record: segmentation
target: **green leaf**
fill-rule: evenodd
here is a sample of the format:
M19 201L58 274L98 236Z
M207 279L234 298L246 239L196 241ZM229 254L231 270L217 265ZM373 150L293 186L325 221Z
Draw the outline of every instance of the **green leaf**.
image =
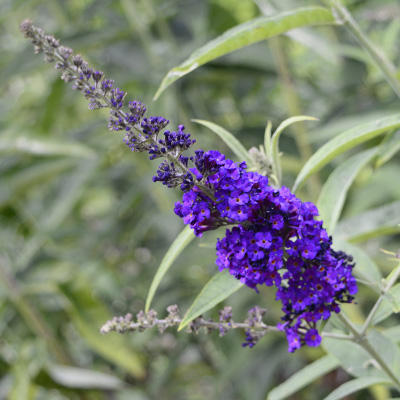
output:
M373 285L380 290L379 287L382 277L381 271L380 270L372 258L361 248L351 244L337 237L334 237L334 248L337 250L341 250L346 252L347 254L352 255L356 265L355 266L353 271L355 276L369 282Z
M172 244L163 258L155 275L151 284L146 301L145 310L146 314L148 312L155 293L161 282L161 281L173 263L176 259L195 237L193 231L189 225L181 231Z
M356 243L362 242L372 238L396 233L400 232L399 223L400 225L400 200L365 212L356 216L343 220L339 223L335 231L334 236L340 237L342 239Z
M323 340L322 344L325 350L339 361L341 366L351 375L355 377L377 377L389 380L391 379L381 367L364 348L354 342L328 337ZM370 344L394 373L397 374L400 372L400 351L395 343L378 331L373 329L368 332L367 338Z
M29 392L31 384L29 375L28 366L21 361L18 361L13 367L13 372L14 382L8 397L8 399L13 400L30 400Z
M32 165L26 168L21 168L16 172L0 180L0 186L2 189L0 192L0 207L1 207L9 203L20 194L25 192L33 187L47 184L49 180L56 179L66 170L71 168L76 165L77 159L68 158L66 159L57 159Z
M294 192L299 189L311 174L319 170L336 157L348 150L358 145L376 137L390 130L400 127L400 114L396 114L396 115L380 119L357 127L342 133L328 142L317 151L306 163L296 179L293 189Z
M370 344L385 362L396 376L400 376L400 350L398 346L389 338L376 329L372 329L368 332L367 337L368 341Z
M335 228L341 214L346 198L347 193L354 180L362 168L372 160L378 150L374 148L360 153L350 158L336 168L330 175L323 187L317 202L317 207L324 222L324 226L330 235Z
M190 57L177 67L170 70L163 80L154 97L156 100L165 89L178 79L204 64L226 54L260 41L286 32L292 29L307 26L319 25L335 23L335 19L329 10L321 7L308 7L306 8L301 8L271 16L265 17L260 17L239 25L227 31L222 35L213 40L190 55Z
M118 378L111 375L100 372L87 369L66 366L62 365L53 364L48 366L47 371L51 378L57 383L65 387L79 389L91 389L114 390L122 388L126 384Z
M283 383L272 390L268 395L267 400L284 400L304 387L326 374L334 370L339 366L339 362L332 355L327 355L308 365L298 372L293 375Z
M145 373L143 366L138 354L134 350L132 341L125 336L115 334L106 336L100 335L100 328L110 317L109 313L105 306L93 296L93 289L90 283L84 277L80 276L70 283L59 285L59 289L64 295L67 302L66 310L79 333L85 340L88 346L98 354L138 378L142 378Z
M43 206L43 214L38 223L37 230L26 242L15 263L15 270L23 270L45 242L49 233L60 225L71 212L73 208L79 200L84 192L88 180L92 177L96 170L97 165L97 161L85 161L80 163L75 170L68 175L62 183L62 187L57 198L50 199L50 206Z
M193 122L198 123L209 128L210 129L219 136L238 158L241 161L245 161L248 167L253 167L254 162L248 152L238 139L234 137L231 133L226 130L218 125L208 121L194 119Z
M383 143L382 144L379 149L378 156L375 166L378 168L388 161L399 151L400 151L400 130L399 130L395 132Z
M385 379L389 379L386 373L378 366L372 363L371 362L372 358L370 354L355 342L328 337L323 339L322 346L330 355L337 359L343 369L351 375L355 377L377 377Z
M281 182L281 176L282 174L279 159L280 154L279 149L279 142L280 136L286 127L287 127L294 123L309 120L316 121L317 119L313 117L307 116L298 116L292 117L287 119L280 124L273 134L272 139L272 159L274 167L276 170L275 172L277 176L278 182Z
M340 386L326 397L325 396L324 400L339 400L351 394L374 385L381 384L389 384L393 383L389 380L377 377L361 377L363 378L358 378L345 383Z
M193 320L212 308L242 287L243 285L240 281L231 276L227 270L223 270L215 275L204 287L191 306L185 315L177 331L181 330L185 327Z
M400 284L395 284L389 291L385 297L383 302L379 306L372 320L372 325L376 325L386 319L394 313L399 312L398 306L400 302Z
M382 332L383 334L391 340L396 343L399 343L400 341L400 325L395 325L395 326L388 328Z
M80 143L55 141L34 139L30 137L25 137L21 136L13 139L4 139L0 140L0 152L23 154L29 154L41 156L68 156L92 159L95 158L96 154L91 148Z

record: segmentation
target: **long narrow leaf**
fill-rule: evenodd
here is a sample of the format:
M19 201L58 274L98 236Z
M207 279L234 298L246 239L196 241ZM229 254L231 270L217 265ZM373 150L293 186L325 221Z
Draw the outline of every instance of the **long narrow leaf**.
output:
M360 278L368 282L380 291L379 287L382 278L382 274L379 268L372 258L361 248L337 237L335 235L334 240L334 247L336 250L340 250L344 251L352 256L355 262L354 275L358 278Z
M227 31L222 35L208 43L204 46L192 53L190 57L177 67L170 70L163 80L155 95L154 99L157 99L165 89L178 79L204 64L219 57L249 45L255 43L300 27L335 23L335 19L329 10L321 7L309 7L305 8L301 8L271 16L258 18L239 25Z
M192 120L192 121L200 124L209 128L221 138L225 143L236 155L240 161L246 161L248 167L252 167L254 163L251 157L248 152L238 139L237 139L229 132L223 128L218 125L208 121L200 120L196 120Z
M394 313L399 312L398 307L400 300L400 284L395 284L390 290L385 297L385 301L380 304L379 307L372 320L372 325L376 325L386 319Z
M292 376L283 383L271 391L268 395L267 400L284 400L314 381L337 368L340 364L332 355L327 355L310 364Z
M361 377L363 378L358 378L345 383L329 394L324 400L339 400L351 394L374 385L381 384L391 384L391 381L383 378L377 377Z
M342 239L355 243L364 241L371 238L400 232L399 223L400 225L400 200L365 212L356 216L341 221L335 231L335 235Z
M156 291L159 286L161 281L173 263L176 259L187 246L194 238L193 230L187 225L180 233L176 238L168 250L160 264L160 265L152 281L146 301L145 312L148 312L153 298Z
M64 294L67 305L66 310L75 327L90 348L95 352L124 370L127 371L135 377L140 378L144 377L145 371L139 353L134 350L131 340L124 336L118 335L114 335L104 336L100 334L99 328L109 317L109 312L103 304L93 296L93 288L87 280L82 276L77 277L73 283L67 283L59 285L60 293Z
M206 284L189 309L185 315L177 331L181 330L185 327L193 320L219 303L224 300L243 286L241 282L230 275L229 275L228 271L225 270L218 273Z
M279 147L279 140L281 135L285 128L297 122L300 122L308 120L316 121L317 119L313 117L307 116L296 116L287 119L280 124L277 128L272 137L272 156L273 164L277 170L275 171L279 182L281 181L281 169L279 159L280 154Z
M345 162L341 164L333 171L324 185L320 194L317 204L318 209L323 220L325 229L331 234L335 228L341 214L348 190L361 169L372 160L378 150L374 148L358 154L352 157Z
M85 145L79 143L69 142L56 142L48 140L30 138L22 136L14 139L4 139L0 140L0 152L15 153L29 154L43 156L68 156L93 159L96 155L92 149Z
M348 150L360 144L365 142L393 129L400 127L400 114L396 114L396 115L388 117L369 123L360 126L345 132L334 138L319 149L306 163L296 179L293 189L294 192L302 185L311 174L319 170L336 157Z
M53 380L64 387L78 389L91 389L114 390L120 389L125 386L124 382L115 376L101 372L96 371L89 369L79 368L55 364L50 364L47 368L47 372Z
M400 151L400 130L398 130L381 146L380 147L377 161L376 162L376 167L379 167L390 160L396 153Z

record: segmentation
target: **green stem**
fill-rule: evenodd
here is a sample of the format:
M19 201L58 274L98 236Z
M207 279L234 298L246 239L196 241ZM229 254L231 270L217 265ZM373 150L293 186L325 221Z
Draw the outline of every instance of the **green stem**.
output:
M385 296L393 286L396 282L400 275L400 265L399 263L395 272L383 290L380 296L371 310L360 332L361 335L365 335L365 334L371 323L380 305L384 299Z
M353 340L354 338L354 336L350 335L345 335L336 333L326 332L322 332L321 335L323 337L329 337L344 340Z
M302 115L302 112L299 98L291 77L291 73L288 65L284 50L282 46L281 38L277 37L270 39L268 43L276 65L277 72L283 88L283 94L287 107L288 113L290 117ZM312 156L313 150L309 142L307 132L304 123L301 122L293 126L294 133L294 137L303 165ZM307 184L310 191L311 196L316 199L320 191L320 183L318 177L314 174L310 178Z
M339 20L371 57L374 61L376 65L382 72L385 78L399 98L400 96L400 83L396 75L396 68L378 49L362 31L350 13L348 9L341 4L339 0L331 0L331 4L333 11L339 18Z
M392 380L396 386L400 391L400 377L396 376L389 365L386 362L380 355L371 345L368 341L367 337L363 334L361 334L351 321L344 314L342 310L339 314L337 314L338 318L344 323L354 336L353 341L363 347L380 366Z

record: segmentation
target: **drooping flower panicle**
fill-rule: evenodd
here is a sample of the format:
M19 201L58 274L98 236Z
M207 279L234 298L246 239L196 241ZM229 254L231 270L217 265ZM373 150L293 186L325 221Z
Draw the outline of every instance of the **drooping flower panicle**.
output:
M32 25L31 21L24 21L21 25L21 31L34 44L36 52L44 52L46 61L56 62L56 68L62 70L62 78L67 82L73 82L73 88L82 92L89 101L89 108L94 110L106 107L110 109L109 130L125 132L124 142L132 151L149 153L149 159L164 158L153 179L169 187L179 187L184 192L182 201L175 204L175 213L191 226L198 237L204 232L224 226L232 226L217 243L217 264L220 270L228 269L231 274L249 287L256 290L263 285L277 287L276 298L282 302L284 315L279 328L285 331L289 344L289 351L293 351L305 344L309 346L319 346L321 338L316 328L317 321L328 319L332 312L340 312L339 303L350 303L357 290L355 279L352 275L353 262L351 256L332 250L332 241L318 219L317 207L309 202L302 202L285 187L275 189L268 185L268 178L255 172L247 172L245 162L235 163L217 151L197 150L192 158L183 155L195 142L185 130L184 125L179 125L178 130L161 132L170 122L162 117L145 117L146 107L139 101L128 102L128 110L124 111L126 93L114 86L114 81L105 78L103 72L91 69L81 56L73 54L72 50L59 45L58 41ZM260 336L248 330L245 345L253 347ZM255 309L253 318L259 318L260 312Z

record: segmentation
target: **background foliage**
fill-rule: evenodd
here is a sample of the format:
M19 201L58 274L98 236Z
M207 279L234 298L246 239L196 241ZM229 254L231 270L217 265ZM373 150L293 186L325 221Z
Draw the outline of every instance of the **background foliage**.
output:
M42 60L18 31L19 22L27 17L69 46L128 92L128 97L144 101L152 115L166 115L174 126L182 122L198 141L198 148L217 149L235 158L221 140L204 127L190 122L192 118L212 121L233 132L247 148L260 145L268 119L276 126L286 117L302 114L315 116L321 121L295 125L282 136L284 183L291 186L302 165L317 148L346 129L397 112L397 99L379 72L343 29L328 27L309 28L261 42L211 62L176 82L155 103L151 100L166 72L186 59L191 52L231 27L265 13L317 4L313 1L153 0L0 1L1 30L0 185L0 399L204 399L264 399L270 390L324 352L320 349L303 349L295 355L287 355L284 337L266 335L254 350L240 348L244 333L232 332L226 337L149 332L125 336L99 336L99 327L114 315L143 310L148 288L163 256L183 225L171 212L179 194L151 182L156 167L143 155L131 154L116 133L106 131L107 111L90 112L84 99L61 81L58 73ZM155 296L153 307L163 316L166 305L177 303L184 312L204 285L216 273L214 245L218 231L193 242L175 262ZM346 202L340 229L346 238L352 216L399 200L398 174L399 159L395 156L380 168L367 167L358 175ZM363 28L395 64L399 64L400 9L396 1L356 0L347 4ZM391 223L384 233L367 228L354 238L386 273L393 267L378 249L398 250L399 206L395 204L384 216ZM258 295L244 288L228 299L237 319L244 318L247 310L256 304L268 308L267 322L277 322L280 312L271 290L264 290ZM340 368L289 398L298 399L320 399L349 378ZM316 201L320 190L333 168L349 157L348 153L327 166L300 191L301 199ZM348 399L386 399L390 394L378 386ZM373 302L374 293L362 288L359 310Z

